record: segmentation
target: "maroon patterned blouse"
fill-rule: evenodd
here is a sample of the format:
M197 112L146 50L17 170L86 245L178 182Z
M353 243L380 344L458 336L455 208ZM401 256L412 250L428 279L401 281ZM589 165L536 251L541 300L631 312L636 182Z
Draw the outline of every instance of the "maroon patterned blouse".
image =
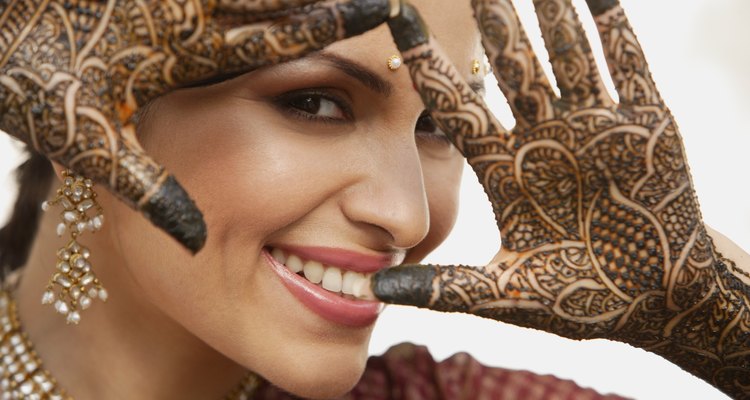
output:
M439 363L434 360L425 347L406 343L391 347L384 355L371 357L368 361L365 372L360 381L350 393L340 399L345 400L565 400L621 400L626 398L614 395L602 395L591 389L582 388L569 380L564 380L548 375L539 375L529 372L486 367L482 365L466 353L459 353ZM268 384L264 384L259 390L257 398L268 400L295 399L296 397L288 394Z

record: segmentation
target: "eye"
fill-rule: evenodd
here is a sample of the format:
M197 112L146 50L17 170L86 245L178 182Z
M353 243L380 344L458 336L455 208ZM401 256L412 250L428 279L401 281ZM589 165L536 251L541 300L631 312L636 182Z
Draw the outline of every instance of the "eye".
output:
M352 120L352 114L347 102L334 94L317 91L311 91L297 91L284 94L274 99L274 103L284 111L292 115L292 116L320 122L348 122Z
M425 111L418 119L415 128L415 134L417 138L426 141L439 144L448 145L452 144L449 138L445 135L443 131L439 129L432 117Z
M288 104L298 110L318 117L331 118L345 118L344 114L340 107L333 101L324 98L320 96L311 95L309 96L303 96L293 100Z

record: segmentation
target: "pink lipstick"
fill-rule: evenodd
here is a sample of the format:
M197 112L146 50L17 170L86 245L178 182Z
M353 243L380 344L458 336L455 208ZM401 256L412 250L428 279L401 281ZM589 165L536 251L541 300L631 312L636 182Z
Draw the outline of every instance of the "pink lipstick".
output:
M331 322L351 327L366 327L375 322L382 308L382 303L374 301L354 300L345 298L326 290L289 270L285 265L281 264L271 256L267 249L263 249L262 253L273 270L281 280L284 285L303 305L323 318ZM299 252L293 247L284 247L283 249L306 258L324 263L336 264L331 260L342 261L342 254L359 256L346 261L356 263L360 269L350 268L356 271L370 269L377 261L380 266L374 270L383 268L380 258L367 256L344 250L335 251L330 254L320 254L320 248L305 248ZM350 263L341 263L337 265L345 265L349 268Z

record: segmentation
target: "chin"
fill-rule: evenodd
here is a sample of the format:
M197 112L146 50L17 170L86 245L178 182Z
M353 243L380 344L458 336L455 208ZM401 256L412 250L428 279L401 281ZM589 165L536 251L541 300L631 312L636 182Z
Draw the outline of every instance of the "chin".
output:
M296 380L295 385L288 387L277 386L294 395L308 399L327 399L340 398L351 390L358 382L365 368L343 371L339 374L332 374L329 370L319 376L312 376L300 377Z
M279 380L268 380L276 386L292 394L303 398L316 399L325 399L338 398L349 392L358 382L364 372L367 361L367 355L354 359L350 356L347 360L336 360L330 357L323 357L305 367L297 362L293 371L287 371L287 375Z
M328 399L341 397L350 391L358 382L364 372L368 358L367 349L367 343L351 344L326 342L310 343L305 346L289 346L277 353L271 363L265 363L265 368L254 369L276 387L299 397L314 399Z

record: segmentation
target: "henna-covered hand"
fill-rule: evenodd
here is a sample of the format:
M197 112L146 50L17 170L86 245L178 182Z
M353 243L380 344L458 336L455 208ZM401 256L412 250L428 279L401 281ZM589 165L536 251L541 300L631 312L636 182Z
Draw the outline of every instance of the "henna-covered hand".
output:
M506 131L460 76L425 29L414 9L406 7L389 25L427 109L472 165L492 204L502 239L502 250L490 264L481 268L462 266L403 266L381 271L373 277L371 290L381 300L445 311L471 313L576 339L607 338L625 342L655 352L735 397L750 397L750 289L738 276L743 272L717 252L703 224L677 126L655 87L640 46L617 0L587 0L599 29L609 67L619 95L618 105L606 93L587 41L570 0L538 0L534 2L561 95L556 97L531 49L510 0L472 0L475 13L493 69L516 117L517 127Z
M52 160L106 186L128 205L143 212L153 223L164 230L193 252L197 252L205 241L206 229L201 213L176 180L144 152L135 136L137 110L150 100L172 89L297 58L344 38L360 34L385 22L390 12L389 0L166 0L127 1L123 0L0 0L0 129L21 140ZM282 18L274 23L258 22L272 17Z

